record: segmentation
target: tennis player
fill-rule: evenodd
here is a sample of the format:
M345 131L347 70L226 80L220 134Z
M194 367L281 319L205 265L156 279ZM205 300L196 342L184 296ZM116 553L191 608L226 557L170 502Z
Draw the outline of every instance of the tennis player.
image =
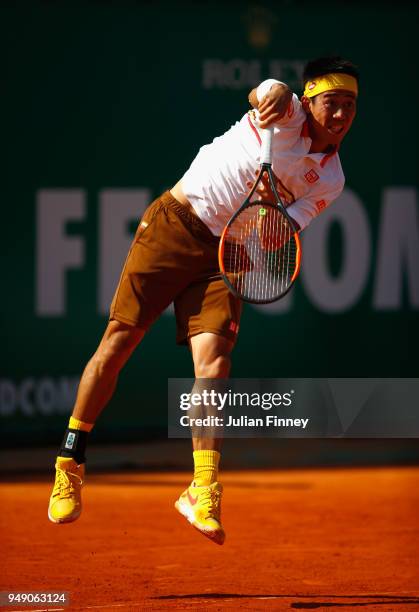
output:
M182 179L149 206L140 222L126 260L110 310L110 319L101 342L83 372L74 408L56 462L56 478L47 513L55 524L75 521L81 513L81 489L84 482L87 440L98 416L113 394L120 371L149 328L170 303L174 302L177 327L177 342L190 346L196 378L227 378L230 371L230 355L237 339L242 305L228 290L219 273L217 255L219 237L230 216L239 208L255 178L260 161L261 130L273 124L273 169L278 182L278 190L298 229L302 230L342 192L344 181L338 150L355 117L358 91L358 70L352 63L339 57L317 59L308 63L304 71L304 93L300 101L286 84L270 79L263 82L248 95L252 109L223 135L201 149ZM194 474L192 483L177 500L176 507L200 532L218 544L224 543L225 534L221 524L221 505L222 487L218 480L221 441L209 438L193 439ZM269 191L267 184L261 189Z

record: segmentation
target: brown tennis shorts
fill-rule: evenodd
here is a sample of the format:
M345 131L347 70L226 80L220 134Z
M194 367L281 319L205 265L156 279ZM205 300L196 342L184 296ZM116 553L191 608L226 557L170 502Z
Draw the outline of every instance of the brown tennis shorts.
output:
M233 296L221 278L218 265L218 246L219 240L197 216L191 206L180 203L167 191L148 207L139 225L129 252L111 305L110 318L147 330L170 303L174 302L177 327L176 342L184 345L189 338L203 332L213 332L235 342L238 332L242 306L241 301Z

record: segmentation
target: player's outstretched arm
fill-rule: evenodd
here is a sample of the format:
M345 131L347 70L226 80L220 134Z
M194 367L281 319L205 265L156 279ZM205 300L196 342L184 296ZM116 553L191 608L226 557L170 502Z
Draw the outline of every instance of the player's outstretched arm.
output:
M260 127L265 128L282 119L286 112L291 101L293 93L289 87L283 83L273 83L267 93L266 93L259 102L256 88L251 91L248 98L252 107L258 109L260 121Z

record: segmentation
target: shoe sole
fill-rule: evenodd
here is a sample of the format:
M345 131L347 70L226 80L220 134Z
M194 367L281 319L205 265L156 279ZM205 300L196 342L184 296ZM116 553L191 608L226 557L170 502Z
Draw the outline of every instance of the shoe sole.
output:
M80 511L75 515L70 516L72 517L66 518L56 519L51 515L50 510L49 508L48 510L48 517L50 521L56 524L68 523L76 521L80 516L81 515L81 511Z
M205 536L213 542L219 545L223 545L225 538L225 531L213 531L202 528L202 526L194 520L193 514L190 510L189 505L183 504L178 500L174 504L177 511L188 520L189 523L200 533Z

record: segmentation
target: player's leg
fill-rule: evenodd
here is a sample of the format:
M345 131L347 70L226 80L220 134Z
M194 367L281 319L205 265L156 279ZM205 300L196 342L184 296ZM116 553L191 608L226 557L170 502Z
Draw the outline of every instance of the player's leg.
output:
M198 233L201 240L202 256L196 259L196 265L202 267L197 272L197 280L177 296L174 303L177 322L177 342L181 344L189 342L193 358L196 378L195 387L205 384L204 379L211 380L211 385L222 386L230 371L230 354L237 339L242 306L241 301L234 297L220 277L218 266L218 240L205 228ZM192 483L176 502L175 506L199 531L220 545L224 542L225 534L220 521L222 487L218 481L218 469L221 441L210 431L202 431L200 436L193 432L194 460L194 478Z
M215 384L216 380L220 380L227 379L230 373L231 365L231 358L230 356L234 346L234 342L220 335L209 332L204 332L190 338L190 344L194 368L195 379L211 379L211 384ZM209 450L220 452L222 440L214 436L209 435L207 428L204 435L199 435L199 429L197 435L192 438L194 452ZM209 481L205 483L205 477L199 475L195 470L194 481L204 484L210 484L216 480L217 473L208 476Z
M76 419L89 423L94 423L104 407L111 397L115 388L120 371L144 336L145 330L112 319L108 324L102 339L96 351L86 366L81 379L72 416Z
M84 475L84 453L87 437L97 417L113 393L120 370L149 327L190 280L190 260L196 260L202 248L186 230L184 221L179 216L179 205L168 192L154 201L146 211L139 225L126 260L111 307L111 321L95 354L88 364L82 377L75 407L57 462L57 476L49 510L50 519L55 522L68 522L76 519L80 513L80 490Z
M76 520L81 512L81 487L83 483L86 459L85 455L88 436L101 412L110 399L115 388L119 372L143 337L145 330L113 320L109 322L102 339L96 351L86 366L80 381L75 405L56 462L56 478L50 501L48 513L50 520L55 523L70 522Z
M176 503L176 508L202 533L218 544L223 544L225 537L225 533L221 523L221 508L222 486L218 481L218 470L222 439L207 428L193 431L193 449L194 471L193 481ZM200 385L213 387L223 385L223 381L228 378L231 366L230 355L235 343L232 340L215 333L203 332L190 338L190 343L194 365L196 381L193 392L199 392Z

